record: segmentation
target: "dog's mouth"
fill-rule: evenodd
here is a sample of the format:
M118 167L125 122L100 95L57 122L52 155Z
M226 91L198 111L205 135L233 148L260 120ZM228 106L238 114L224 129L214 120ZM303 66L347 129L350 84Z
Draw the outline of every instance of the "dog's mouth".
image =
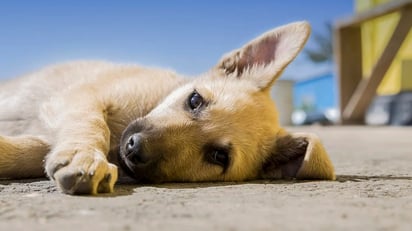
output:
M162 181L160 176L156 177L154 173L154 169L153 169L152 165L143 166L139 166L133 163L126 158L124 156L120 151L119 156L119 160L118 162L120 167L122 171L139 183L161 183Z
M140 181L139 177L134 173L133 168L129 167L130 164L127 163L127 161L124 156L122 152L120 150L118 157L119 166L124 172L125 173L129 176L133 178L138 181Z

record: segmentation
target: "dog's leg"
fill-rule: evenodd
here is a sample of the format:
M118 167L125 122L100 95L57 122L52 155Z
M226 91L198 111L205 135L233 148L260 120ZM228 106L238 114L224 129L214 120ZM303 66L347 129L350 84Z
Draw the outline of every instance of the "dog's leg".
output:
M49 144L43 140L37 137L30 136L8 137L4 136L0 136L0 178L18 178L41 177L45 176L43 165L44 158L49 151Z
M98 98L98 93L91 88L84 88L77 91L70 92L69 97L65 97L58 107L63 107L54 112L54 116L57 123L57 131L56 140L49 155L47 156L45 168L48 176L54 180L63 192L71 194L92 194L112 192L115 183L117 179L117 167L107 161L107 157L110 147L110 131L106 122L107 114L107 107Z

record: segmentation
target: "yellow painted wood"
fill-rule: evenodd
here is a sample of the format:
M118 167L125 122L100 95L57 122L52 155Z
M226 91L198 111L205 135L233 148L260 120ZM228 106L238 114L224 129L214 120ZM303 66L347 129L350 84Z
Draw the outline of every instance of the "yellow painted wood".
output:
M362 47L363 76L370 76L372 70L386 45L400 17L399 11L370 21L361 25ZM410 70L402 66L403 61L412 59L412 32L409 32L397 55L396 55L392 64L386 74L377 91L379 95L385 95L396 94L403 90L409 89L412 84L412 78L405 78L405 70ZM393 1L391 0L356 0L356 11L361 12L372 8L378 5Z

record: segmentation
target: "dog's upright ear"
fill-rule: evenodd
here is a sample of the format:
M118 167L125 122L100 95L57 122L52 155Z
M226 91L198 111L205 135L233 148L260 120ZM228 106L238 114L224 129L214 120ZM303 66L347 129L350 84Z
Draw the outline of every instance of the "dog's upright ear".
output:
M278 137L272 149L272 152L265 161L262 166L260 177L264 179L291 179L289 178L305 179L335 180L334 167L318 137L316 135L308 133L298 133L290 135L285 135Z
M296 22L279 27L267 32L246 44L241 48L224 55L218 64L215 68L225 75L235 77L242 79L249 79L255 82L260 89L269 88L280 75L287 65L293 60L303 47L307 40L310 34L310 25L306 22Z

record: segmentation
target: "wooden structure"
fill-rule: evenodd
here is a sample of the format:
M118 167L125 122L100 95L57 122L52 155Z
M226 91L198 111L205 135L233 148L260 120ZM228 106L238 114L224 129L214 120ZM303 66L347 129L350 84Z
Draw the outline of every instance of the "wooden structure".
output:
M358 124L363 123L365 114L368 107L375 95L378 87L390 66L412 26L412 0L399 0L380 5L364 12L358 14L347 20L340 21L337 25L335 29L334 51L336 56L337 71L340 94L339 99L342 123L345 124ZM400 12L400 18L386 46L374 66L369 77L363 78L362 61L361 25L365 22L394 12Z

